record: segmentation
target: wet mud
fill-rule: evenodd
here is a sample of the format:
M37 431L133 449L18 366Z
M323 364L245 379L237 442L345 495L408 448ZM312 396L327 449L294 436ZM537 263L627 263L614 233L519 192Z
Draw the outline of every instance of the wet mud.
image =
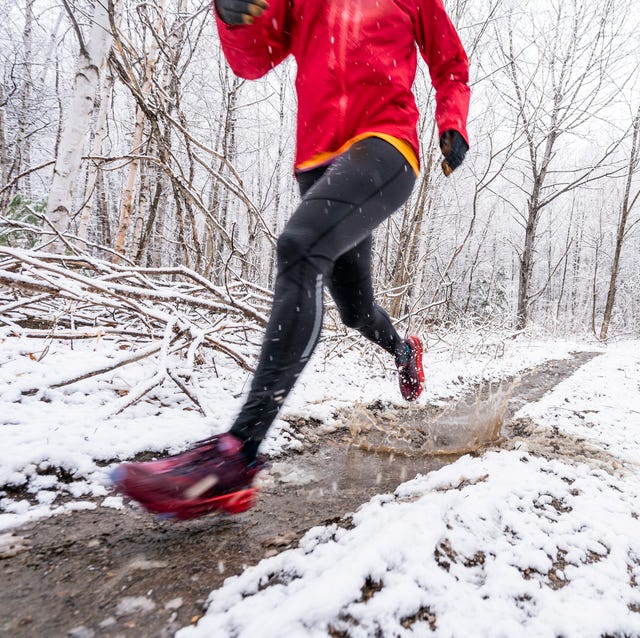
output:
M179 628L196 621L205 611L207 595L227 578L292 545L311 527L333 522L349 527L350 514L374 495L392 491L404 481L439 468L456 459L461 452L493 446L511 447L519 436L541 441L542 452L554 453L553 433L537 436L533 423L513 422L512 415L527 402L537 400L596 354L580 352L570 359L550 362L496 388L481 388L454 405L439 409L423 406L392 410L383 405L359 406L344 416L344 427L320 434L311 424L297 423L301 440L308 442L305 451L273 459L269 470L263 473L258 504L250 511L233 517L215 516L179 523L158 520L130 507L74 512L34 523L13 531L11 542L15 546L0 561L0 635L15 638L42 636L69 636L74 638L171 636Z

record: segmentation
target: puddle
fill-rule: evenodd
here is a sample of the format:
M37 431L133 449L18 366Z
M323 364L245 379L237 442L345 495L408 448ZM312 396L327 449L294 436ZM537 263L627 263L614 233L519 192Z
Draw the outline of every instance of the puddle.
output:
M557 384L598 354L581 351L568 360L555 360L515 378L483 386L468 396L443 408L422 405L388 409L381 405L356 406L352 412L342 416L349 432L338 433L314 446L317 450L287 459L286 464L290 475L305 475L306 500L323 499L329 494L337 506L341 502L346 506L355 500L364 503L374 494L394 491L399 484L420 474L436 470L468 453L479 452L502 438L514 436L514 431L507 427L514 413L527 403L538 400ZM302 440L306 434L303 427Z

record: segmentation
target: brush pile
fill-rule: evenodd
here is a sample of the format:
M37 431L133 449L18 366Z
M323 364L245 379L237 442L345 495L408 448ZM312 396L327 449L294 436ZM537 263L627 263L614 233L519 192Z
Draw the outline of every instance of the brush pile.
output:
M155 360L156 374L132 389L122 409L144 396L150 390L170 378L192 399L195 394L189 390L189 371L197 362L201 349L210 348L231 358L245 370L251 370L249 346L259 338L250 334L266 322L264 311L269 305L268 293L240 280L218 288L196 272L185 267L146 268L128 264L115 264L86 254L58 255L36 250L25 250L0 245L0 323L7 327L4 335L41 339L46 343L63 340L72 348L77 340L115 339L124 354L106 366L99 365L78 375L56 380L56 388L90 377L107 373L117 368L149 357ZM176 354L181 355L180 374L174 373L167 361L176 361Z

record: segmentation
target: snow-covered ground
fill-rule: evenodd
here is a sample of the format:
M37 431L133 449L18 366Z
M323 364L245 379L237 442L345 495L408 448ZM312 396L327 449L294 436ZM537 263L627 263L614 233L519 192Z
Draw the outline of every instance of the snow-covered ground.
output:
M613 344L537 403L525 406L518 415L525 433L503 448L474 458L466 456L440 470L401 485L394 493L376 497L356 511L350 529L331 526L311 529L297 547L260 562L211 593L208 613L195 625L179 631L179 638L250 636L447 636L562 637L640 636L640 341ZM0 486L22 485L31 497L24 498L12 488L0 493L0 531L69 509L124 506L121 499L110 494L105 472L116 462L142 451L176 451L213 432L226 429L240 405L247 376L216 355L215 364L198 367L195 385L205 416L169 381L153 393L152 398L113 416L127 390L157 372L151 359L126 366L116 372L56 388L50 386L122 355L121 349L111 342L50 344L0 334ZM594 345L525 338L505 340L461 332L431 343L426 359L428 390L419 402L434 404L460 395L479 380L503 378L580 349L596 350ZM344 407L376 401L399 403L394 371L387 361L367 348L338 349L332 340L322 344L288 402L283 418L307 415L331 425ZM278 422L265 446L272 454L299 443L283 419Z
M311 529L296 548L274 556L232 578L210 596L208 613L196 626L182 629L177 638L217 636L359 636L518 637L563 637L640 636L640 480L638 463L640 442L640 342L612 346L535 404L526 406L517 417L533 419L532 433L555 434L559 443L567 442L566 450L549 448L541 456L528 448L526 436L513 449L488 452L478 458L464 457L440 470L401 485L394 494L377 496L357 511L352 530L331 526Z
M228 429L240 406L249 376L220 355L196 368L192 387L207 415L203 416L181 390L169 380L150 394L151 398L114 415L125 399L128 391L157 374L157 360L147 359L118 368L113 372L58 387L52 387L130 355L127 344L107 340L77 341L73 344L14 337L0 331L0 425L2 436L0 463L0 531L46 516L74 509L96 508L96 499L106 507L122 507L122 500L110 494L107 472L117 462L144 451L179 451L195 441ZM321 344L292 394L283 415L312 417L331 425L341 408L380 400L391 403L400 403L395 370L387 357L367 346L346 348L330 340ZM420 401L433 403L457 396L482 379L499 379L539 364L548 359L564 357L569 351L586 347L580 344L526 339L507 340L498 335L488 337L462 331L433 342L425 359L428 389ZM287 447L300 445L284 420L277 421L263 449L272 455ZM25 486L30 498L15 496L15 491L1 491L6 486Z

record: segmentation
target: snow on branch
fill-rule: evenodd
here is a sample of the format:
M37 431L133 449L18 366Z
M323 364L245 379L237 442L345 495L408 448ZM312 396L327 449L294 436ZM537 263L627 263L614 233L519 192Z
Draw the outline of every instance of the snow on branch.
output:
M89 364L81 372L46 380L46 387L22 387L22 394L33 394L51 388L63 387L85 379L109 373L121 367L145 359L154 360L155 372L151 378L143 380L109 408L112 415L120 412L165 382L174 383L203 411L198 399L198 389L193 387L192 374L200 348L210 348L229 357L245 370L251 370L245 331L259 328L267 320L259 308L265 304L266 292L239 283L220 289L198 273L185 267L149 268L107 262L86 254L56 255L35 250L25 250L0 246L0 320L14 335L49 340L63 340L69 343L82 339L120 339L132 349L107 363Z

